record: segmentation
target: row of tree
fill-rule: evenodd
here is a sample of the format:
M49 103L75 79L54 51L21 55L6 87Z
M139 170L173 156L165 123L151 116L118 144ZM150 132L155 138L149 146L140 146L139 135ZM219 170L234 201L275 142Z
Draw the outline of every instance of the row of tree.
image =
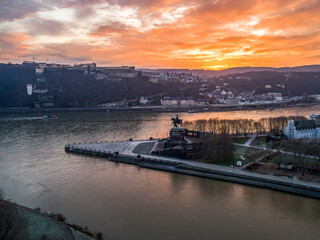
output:
M231 134L235 136L243 135L247 136L248 134L255 133L260 134L269 132L275 134L283 134L284 129L290 119L298 120L305 119L305 117L299 116L291 116L287 117L281 116L283 117L275 117L263 118L258 120L246 119L236 119L232 120L213 118L207 120L203 119L192 121L184 121L182 125L184 128L201 132L209 132L215 134Z

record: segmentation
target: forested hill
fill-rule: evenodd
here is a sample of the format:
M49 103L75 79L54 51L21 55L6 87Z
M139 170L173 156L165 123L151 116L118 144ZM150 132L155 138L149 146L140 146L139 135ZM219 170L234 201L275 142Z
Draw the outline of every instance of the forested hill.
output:
M46 69L44 73L45 81L40 87L43 89L48 89L48 96L52 97L54 102L55 107L77 107L92 106L103 103L112 101L116 101L124 99L132 99L155 94L161 92L161 88L150 82L148 78L139 74L134 78L124 78L120 81L96 80L94 75L85 76L83 70L69 70L66 68L60 68L58 69ZM28 106L32 107L32 105L38 98L37 94L28 97L27 93L26 84L34 84L36 79L34 67L26 67L19 65L0 65L0 107L24 107Z
M35 68L27 67L29 68L18 66L8 67L4 66L0 66L0 107L6 107L26 106L29 102L32 99L27 95L26 84L32 84L35 79Z
M286 73L271 71L267 71L263 72L252 72L237 74L232 74L224 76L216 77L210 80L213 85L220 85L227 84L229 89L234 89L238 92L255 91L256 94L261 94L271 92L281 92L285 96L301 96L305 94L311 95L314 94L320 94L320 72L284 72ZM269 86L270 88L265 87Z

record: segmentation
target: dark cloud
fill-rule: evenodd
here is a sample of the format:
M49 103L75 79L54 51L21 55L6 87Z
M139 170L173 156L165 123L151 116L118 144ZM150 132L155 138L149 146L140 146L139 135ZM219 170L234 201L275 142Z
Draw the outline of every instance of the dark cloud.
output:
M0 3L0 22L13 20L23 18L38 11L42 8L41 4L38 2L31 0L26 1L24 0L1 0Z
M75 7L83 8L88 7L88 9L83 11L89 11L90 6L102 2L107 2L109 1L91 0L45 0L41 1L33 0L0 0L0 22L21 19L31 15L39 11L44 10L48 10L56 8L60 8ZM84 14L86 13L81 13Z

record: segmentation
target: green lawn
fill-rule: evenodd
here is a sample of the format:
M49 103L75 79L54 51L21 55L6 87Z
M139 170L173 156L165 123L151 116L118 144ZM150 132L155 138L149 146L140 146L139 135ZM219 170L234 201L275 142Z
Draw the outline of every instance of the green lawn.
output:
M236 165L237 161L242 161L242 165L244 165L257 159L272 152L269 150L257 149L248 147L240 146L235 146L236 152L235 150L234 157L235 158L222 162L215 162L214 164L227 166ZM242 158L243 156L244 158L244 159Z
M267 144L266 137L264 136L259 136L261 137L256 137L250 145L253 146L262 147L266 148Z
M238 137L238 138L233 140L235 144L236 143L239 144L243 144L247 142L249 138L250 137Z
M298 163L299 165L300 161L302 161L307 165L308 165L312 166L316 161L320 161L314 158L307 157L307 158L302 157L302 159L301 159L297 156L291 155L293 154L281 153L281 154L270 160L269 162L278 164L276 163L280 162L281 163Z
M244 156L249 148L247 147L235 145L235 150L234 157L231 159L227 160L223 162L215 162L214 164L227 166L236 165L237 163L237 161L242 161L242 166L250 161L244 160L240 157ZM259 149L258 151L260 151Z
M246 151L248 148L249 147L235 145L235 155L239 156L243 156Z
M28 222L28 226L29 234L31 240L46 239L50 240L51 239L65 239L65 234L63 228L59 225L53 222L48 219L37 214L32 213L28 211L23 211L23 215L27 221Z

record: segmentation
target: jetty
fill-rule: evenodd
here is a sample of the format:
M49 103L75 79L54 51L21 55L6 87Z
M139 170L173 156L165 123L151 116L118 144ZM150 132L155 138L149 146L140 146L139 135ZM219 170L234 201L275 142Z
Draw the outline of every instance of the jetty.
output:
M157 146L161 140L146 140L144 141L127 141L105 142L71 143L65 145L65 151L68 153L72 153L89 155L101 157L111 161L132 164L140 167L196 176L244 184L297 194L309 197L320 199L320 184L312 182L302 181L298 179L282 178L284 177L249 172L236 167L223 166L171 157L151 154L152 151L157 148Z

